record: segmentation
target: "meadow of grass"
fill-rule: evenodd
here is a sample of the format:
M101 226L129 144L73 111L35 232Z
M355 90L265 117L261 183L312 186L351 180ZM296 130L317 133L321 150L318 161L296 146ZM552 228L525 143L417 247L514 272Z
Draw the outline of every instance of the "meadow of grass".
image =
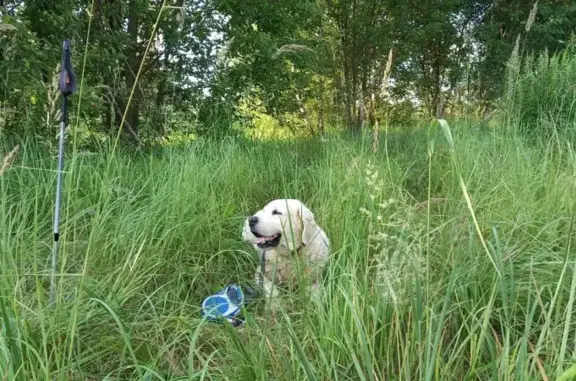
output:
M209 141L147 155L101 152L68 154L66 166L57 304L49 307L48 294L56 161L22 142L16 161L0 178L0 296L0 380L8 380L404 380L571 380L570 368L576 355L576 332L573 317L576 282L572 237L576 178L576 157L570 145L559 140L549 144L528 144L512 134L476 130L460 124L452 126L451 141L440 125L433 126L434 140L426 128L385 136L378 153L371 153L369 140L336 137L323 141L279 142ZM332 254L320 301L311 301L303 291L283 295L284 311L272 321L259 303L249 308L247 325L238 329L201 321L198 308L202 298L231 281L250 280L259 259L241 239L242 219L272 198L300 198L313 210L332 241Z

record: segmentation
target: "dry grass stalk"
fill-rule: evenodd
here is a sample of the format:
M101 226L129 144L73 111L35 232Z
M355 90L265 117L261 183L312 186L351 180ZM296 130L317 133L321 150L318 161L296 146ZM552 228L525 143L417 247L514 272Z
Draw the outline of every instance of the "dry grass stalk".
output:
M518 34L513 50L511 54L510 58L507 63L508 75L507 92L507 96L510 98L513 94L515 90L516 79L520 72L521 60L520 44L521 36L522 35ZM538 8L538 0L534 4L530 12L526 23L525 28L526 33L524 37L524 46L526 42L527 35L534 23Z
M511 63L515 66L513 67L517 66L517 65L519 61L519 55L520 39L520 35L518 35L512 52L511 57Z
M0 176L2 176L8 169L12 164L13 163L17 153L19 150L19 145L17 145L8 154L4 157L2 167L0 167Z
M531 10L526 24L525 29L527 33L529 32L531 28L534 23L537 12L538 1L536 1L533 6L532 10Z
M10 24L9 24L4 23L0 24L0 32L10 32L17 31L17 29L14 25Z
M519 67L520 65L519 49L520 47L520 33L517 37L511 56L508 62L508 68L509 72L508 79L508 95L510 96L514 89L516 77L520 69Z
M272 55L272 59L274 59L281 55L285 53L311 52L314 52L314 50L304 45L294 44L286 44L277 49L277 51Z
M378 151L379 147L379 133L380 129L379 120L377 119L375 119L374 129L373 132L373 136L372 149L373 153L376 153Z
M60 120L61 116L61 112L58 106L58 101L60 96L59 85L59 80L60 64L58 64L54 73L53 74L51 83L49 85L45 84L47 92L47 98L45 104L43 105L46 117L45 119L47 128L50 129Z
M391 47L389 51L382 83L381 90L381 96L384 97L388 89L389 81L391 74L393 58L393 47Z
M444 93L440 92L438 96L438 101L436 109L436 119L442 119L444 114L445 98Z
M391 74L393 58L393 47L391 47L389 51L382 82L381 91L381 97L383 99L388 89L389 79ZM378 118L376 118L374 128L373 134L373 138L372 151L377 153L379 146L379 135L380 127Z

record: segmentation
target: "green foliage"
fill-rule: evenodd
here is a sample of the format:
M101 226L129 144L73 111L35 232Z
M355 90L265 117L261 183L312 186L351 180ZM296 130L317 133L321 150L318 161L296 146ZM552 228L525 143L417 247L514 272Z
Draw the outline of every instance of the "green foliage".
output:
M509 90L504 107L508 112L508 116L514 119L523 131L533 136L538 135L544 138L549 138L558 133L567 136L576 134L576 93L574 83L576 83L576 38L565 51L551 55L546 51L536 56L531 54L517 71L511 70L509 83L513 86Z
M527 54L537 55L547 49L553 54L563 51L573 30L571 21L576 15L576 4L548 0L532 2L451 0L425 2L385 2L377 0L318 0L270 2L225 0L165 2L68 0L58 2L2 0L0 6L3 28L0 32L0 130L4 137L33 136L53 145L57 129L59 100L56 84L62 39L69 38L73 43L73 59L82 87L82 94L73 96L72 131L85 135L105 136L110 140L119 136L128 143L139 145L153 144L174 133L218 137L237 135L239 125L244 135L287 136L322 136L331 129L357 131L379 124L410 125L415 120L438 114L464 118L473 109L488 114L488 106L503 95L506 62L521 34L520 61ZM252 113L262 113L279 131L262 133L263 124Z
M576 3L569 1L562 2L552 1L522 2L502 1L495 4L491 1L481 2L483 15L477 29L478 40L481 44L480 52L482 59L477 64L478 77L474 86L478 88L479 93L488 99L497 99L505 88L506 64L515 44L516 37L522 35L523 49L525 53L538 54L546 49L552 54L560 52L566 48L571 35L574 31L573 22L576 16ZM534 21L527 32L529 14L536 5L536 13Z
M202 101L205 84L213 74L212 63L220 40L217 34L221 27L212 4L183 2L181 8L162 8L159 0L146 3L135 1L126 2L73 0L58 2L53 6L42 0L22 3L10 13L0 10L4 23L15 26L16 31L0 32L0 100L3 125L0 130L5 136L15 135L40 136L53 142L57 127L60 100L56 85L62 42L65 38L72 39L73 61L82 91L72 97L71 120L74 127L86 126L91 133L107 133L112 139L116 136L125 112L127 116L121 135L129 140L152 141L169 133L174 127L171 118L175 112L186 113L185 120L178 127L185 127L197 121L192 109ZM148 41L162 40L145 54ZM129 105L128 99L133 88L135 92ZM7 9L12 9L10 4L5 4Z

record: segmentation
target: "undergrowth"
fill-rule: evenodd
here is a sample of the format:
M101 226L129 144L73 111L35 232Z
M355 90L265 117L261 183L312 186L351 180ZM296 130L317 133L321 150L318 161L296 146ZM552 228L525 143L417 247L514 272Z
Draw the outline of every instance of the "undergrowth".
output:
M568 369L576 354L576 330L572 317L576 287L572 237L576 159L570 145L539 147L496 133L470 131L462 126L451 131L452 142L434 126L435 140L428 139L426 130L388 136L379 153L371 153L368 142L335 138L304 143L198 142L188 148L138 156L106 152L82 153L67 159L56 304L50 307L47 298L56 163L23 142L15 160L0 178L0 243L2 276L0 284L0 379L21 380L179 379L202 380L515 380L554 379ZM202 298L231 281L251 279L258 257L241 241L242 220L268 200L282 197L301 198L313 211L330 238L333 250L319 302L302 292L283 294L283 312L274 320L258 307L250 308L247 326L237 329L200 321L199 306Z

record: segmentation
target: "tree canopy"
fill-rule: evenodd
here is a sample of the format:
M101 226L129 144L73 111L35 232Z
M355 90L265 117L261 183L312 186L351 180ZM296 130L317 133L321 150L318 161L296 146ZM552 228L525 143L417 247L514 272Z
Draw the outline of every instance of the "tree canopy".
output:
M399 125L421 116L481 113L502 95L507 62L519 38L522 55L546 51L553 53L565 50L576 27L576 1L504 1L436 0L425 1L369 0L128 0L0 0L0 135L54 137L58 119L58 97L56 81L63 39L73 41L73 59L82 90L73 107L77 128L87 135L106 137L120 133L126 142L136 143L163 138L172 134L229 134L267 123L275 130L295 134L318 135L333 127L357 131L382 118Z

